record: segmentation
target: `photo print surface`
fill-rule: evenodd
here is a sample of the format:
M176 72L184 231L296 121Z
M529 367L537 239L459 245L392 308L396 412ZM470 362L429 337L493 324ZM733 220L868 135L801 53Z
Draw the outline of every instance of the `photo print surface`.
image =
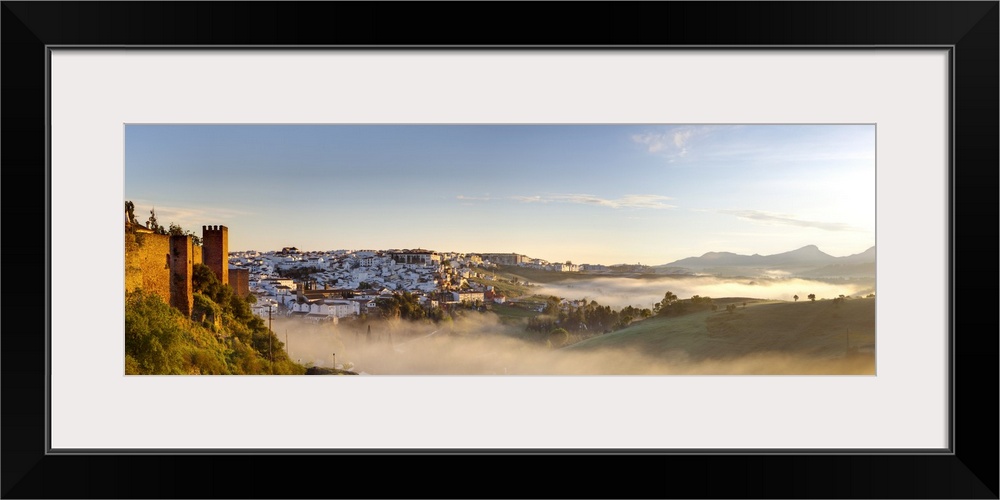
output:
M875 375L876 356L875 224L876 128L874 124L688 124L220 125L126 124L125 129L125 374L199 375Z

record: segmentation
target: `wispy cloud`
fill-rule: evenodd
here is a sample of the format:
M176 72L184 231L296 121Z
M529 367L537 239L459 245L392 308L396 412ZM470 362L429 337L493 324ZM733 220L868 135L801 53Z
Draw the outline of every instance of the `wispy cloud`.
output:
M457 195L456 198L460 200L467 201L490 201L491 197L487 195L485 196L475 196Z
M539 202L544 203L548 203L551 199L544 199L540 196L512 196L511 198L517 201L528 203Z
M515 196L511 199L526 203L569 203L601 206L615 209L624 208L665 209L675 207L664 202L671 199L665 196L648 194L634 194L626 195L616 199L605 198L588 194L550 194L546 195L526 196Z
M168 226L172 223L177 224L185 229L194 231L204 225L226 223L239 216L254 215L250 212L233 209L216 207L185 206L181 207L167 204L157 204L149 200L136 199L132 200L135 206L134 215L137 222L144 224L149 219L151 210L155 210L157 222L163 226Z
M631 137L634 143L644 145L650 153L666 154L669 157L682 157L687 155L692 139L703 134L707 133L712 129L709 127L681 127L659 132L649 132L642 134L636 134Z
M815 221L801 219L787 214L778 214L754 210L720 210L719 212L736 216L743 219L775 224L814 228L830 231L861 231L862 229L844 223Z

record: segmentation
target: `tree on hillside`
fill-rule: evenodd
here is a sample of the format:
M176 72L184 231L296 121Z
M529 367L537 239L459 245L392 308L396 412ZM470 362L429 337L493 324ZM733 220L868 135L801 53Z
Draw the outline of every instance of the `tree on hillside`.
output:
M546 305L543 311L546 314L556 314L560 311L561 300L559 297L553 296L549 296L546 300Z
M127 220L130 224L136 225L138 224L135 218L134 211L134 204L130 201L125 201L125 208L126 212Z
M674 293L667 291L663 298L658 304L654 304L654 310L660 315L670 316L671 315L681 315L690 312L694 312L709 309L714 305L712 298L695 295L687 300L681 300Z
M799 298L798 294L793 296L794 301L798 302L797 301Z
M195 293L204 293L207 295L213 295L207 290L211 286L221 286L221 283L210 268L200 262L192 265L192 288Z
M678 300L671 305L670 310L675 314L679 315L687 312L688 308L689 302L686 302Z
M659 309L660 313L664 313L677 301L677 297L673 292L667 291L662 299L659 304Z
M427 312L420 304L418 298L409 292L396 292L391 297L381 298L375 300L382 318L391 319L418 320L427 317Z
M693 295L690 300L690 303L701 308L713 305L713 299L707 296L703 297L698 295Z
M147 227L155 233L158 234L167 234L167 230L163 227L158 224L155 213L155 208L150 210L150 216L147 222Z
M815 301L816 297L816 295L814 294L810 294L807 296L811 301Z
M617 325L616 323L616 328L621 329L627 327L632 322L633 318L630 314L622 314Z
M191 236L193 245L202 246L202 241L200 237L196 235L190 230L186 231L180 226L174 223L169 224L168 234L175 236L185 236L183 235Z

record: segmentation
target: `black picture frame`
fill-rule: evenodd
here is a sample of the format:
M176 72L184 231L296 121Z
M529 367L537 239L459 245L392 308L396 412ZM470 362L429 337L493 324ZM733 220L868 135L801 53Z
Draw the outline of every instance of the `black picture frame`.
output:
M360 497L769 498L998 498L997 316L991 307L971 305L971 297L992 298L997 239L998 103L998 28L999 2L677 2L555 3L544 9L540 3L306 2L3 2L2 10L2 163L9 195L4 220L9 240L3 247L8 284L18 284L35 298L5 297L2 344L2 494L4 498L251 498ZM214 46L218 47L311 46L589 47L593 48L690 46L793 47L951 47L953 87L951 189L952 449L946 454L830 454L430 453L367 453L355 455L239 454L48 454L46 446L47 320L52 312L48 298L52 286L69 286L49 274L49 226L87 223L38 208L47 193L47 46ZM304 476L304 471L317 466L331 471L329 477ZM385 479L374 483L360 480L372 470Z

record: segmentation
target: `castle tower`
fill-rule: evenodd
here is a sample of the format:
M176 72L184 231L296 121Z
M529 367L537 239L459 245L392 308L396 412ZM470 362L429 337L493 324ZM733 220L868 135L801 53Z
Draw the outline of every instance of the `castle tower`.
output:
M243 298L247 297L249 294L249 270L244 268L230 268L228 271L230 280L229 284L236 294Z
M202 247L202 260L205 265L210 268L222 284L229 285L228 266L228 227L220 225L218 226L203 226Z
M192 241L190 236L184 235L182 236L169 236L170 252L169 256L170 270L169 288L170 292L170 305L189 317L193 311L192 262Z

